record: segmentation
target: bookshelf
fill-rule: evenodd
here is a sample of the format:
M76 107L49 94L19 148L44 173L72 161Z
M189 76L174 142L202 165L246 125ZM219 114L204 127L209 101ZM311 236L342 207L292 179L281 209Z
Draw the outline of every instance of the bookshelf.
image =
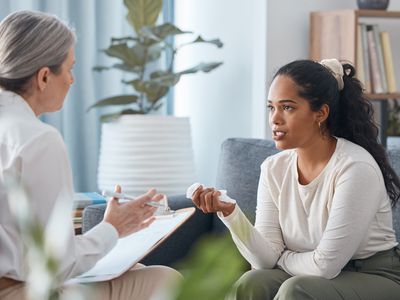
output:
M358 24L362 22L366 19L373 19L374 22L379 22L379 20L386 19L400 20L400 11L366 10L337 10L333 11L325 11L311 12L310 17L310 59L317 60L334 57L340 60L347 60L353 63L358 71L357 60L357 56ZM381 114L380 131L380 137L382 144L386 146L386 137L388 106L388 102L392 99L400 99L400 92L390 93L367 93L367 97L372 100L379 102ZM396 76L400 76L399 69L395 68L397 72ZM392 40L399 37L391 35ZM397 52L392 50L392 54L395 56Z

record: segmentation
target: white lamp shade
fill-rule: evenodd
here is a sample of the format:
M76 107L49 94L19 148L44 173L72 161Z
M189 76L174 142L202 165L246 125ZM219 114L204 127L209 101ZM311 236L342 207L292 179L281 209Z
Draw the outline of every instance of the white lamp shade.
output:
M116 122L103 123L102 128L98 174L98 186L100 190L109 190L113 191L116 184L121 185L123 192L135 195L145 193L149 188L154 187L160 192L169 195L185 193L187 187L191 185L195 180L194 164L189 119L169 116L149 115L123 115Z

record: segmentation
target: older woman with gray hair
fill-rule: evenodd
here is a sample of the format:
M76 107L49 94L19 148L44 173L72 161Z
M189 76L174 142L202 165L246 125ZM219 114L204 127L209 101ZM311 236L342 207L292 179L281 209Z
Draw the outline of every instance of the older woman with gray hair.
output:
M55 203L62 198L70 201L72 210L73 196L72 174L65 146L58 131L37 119L42 113L58 111L62 107L66 95L74 80L73 75L75 35L71 29L55 17L44 13L29 11L21 11L9 15L0 24L0 224L0 299L25 299L26 267L24 263L24 247L17 225L10 212L4 181L9 176L15 177L26 187L33 212L39 219L43 226L47 224ZM66 280L89 270L96 262L113 248L119 238L140 230L148 226L154 219L153 215L155 208L144 204L149 201L158 201L164 196L151 189L147 193L128 203L120 203L114 198L109 202L103 222L81 236L74 236L72 220L70 225L70 233L66 238L68 247L66 256L62 262L58 276ZM179 273L172 269L162 266L145 267L140 265L118 278L108 282L97 283L94 287L92 295L93 299L148 299L157 291L166 287L167 283L180 277ZM121 191L117 185L116 192ZM71 211L65 211L69 216Z

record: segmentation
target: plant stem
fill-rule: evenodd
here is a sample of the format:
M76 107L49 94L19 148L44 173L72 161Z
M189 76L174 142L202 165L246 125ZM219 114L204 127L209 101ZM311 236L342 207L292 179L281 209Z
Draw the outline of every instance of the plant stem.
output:
M147 113L145 105L145 96L144 92L140 92L139 97L139 109L143 114ZM141 68L139 75L139 79L142 83L144 81L146 62ZM147 60L148 52L148 48L147 45L145 48L144 59L145 63ZM141 43L144 44L145 44L145 38L141 38Z

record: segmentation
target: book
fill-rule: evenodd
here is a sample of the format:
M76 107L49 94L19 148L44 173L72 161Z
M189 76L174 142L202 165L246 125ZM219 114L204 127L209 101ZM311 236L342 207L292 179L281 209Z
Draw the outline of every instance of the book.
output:
M74 209L72 213L73 217L82 217L83 213L84 208L83 210L83 208L78 208L80 209Z
M156 217L156 219L149 227L123 238L119 239L115 247L107 254L96 263L94 267L81 275L67 281L66 284L77 284L103 281L107 281L118 277L130 269L163 242L193 215L195 211L195 207L191 207L178 210L174 214L169 217Z
M393 58L392 53L390 40L389 33L385 31L384 31L380 33L380 35L382 46L383 59L384 63L387 81L388 91L389 93L393 93L397 92L396 81L393 62Z
M371 77L369 59L368 42L367 35L366 24L361 23L360 25L361 29L361 38L363 53L363 57L365 81L364 84L365 84L364 88L366 93L370 93L372 92L371 81Z
M382 88L383 92L388 92L386 76L384 64L383 60L382 47L380 36L379 31L380 33L379 27L377 24L373 24L375 25L372 25L374 36L375 45L376 45L378 64L379 69L379 73L381 80Z
M367 24L366 27L367 35L368 49L370 68L370 73L372 85L372 92L377 94L379 93L383 93L382 80L379 70L379 64L378 60L377 47L375 43L374 33L373 30L373 26Z
M86 206L98 204L104 204L107 202L105 198L101 195L97 193L93 192L87 192L85 193L75 193L74 196L74 208L77 209L81 209L86 207Z
M356 67L357 73L357 77L362 84L364 89L365 89L366 83L364 65L364 55L362 39L362 28L361 24L357 24L357 62L356 60L357 69Z

